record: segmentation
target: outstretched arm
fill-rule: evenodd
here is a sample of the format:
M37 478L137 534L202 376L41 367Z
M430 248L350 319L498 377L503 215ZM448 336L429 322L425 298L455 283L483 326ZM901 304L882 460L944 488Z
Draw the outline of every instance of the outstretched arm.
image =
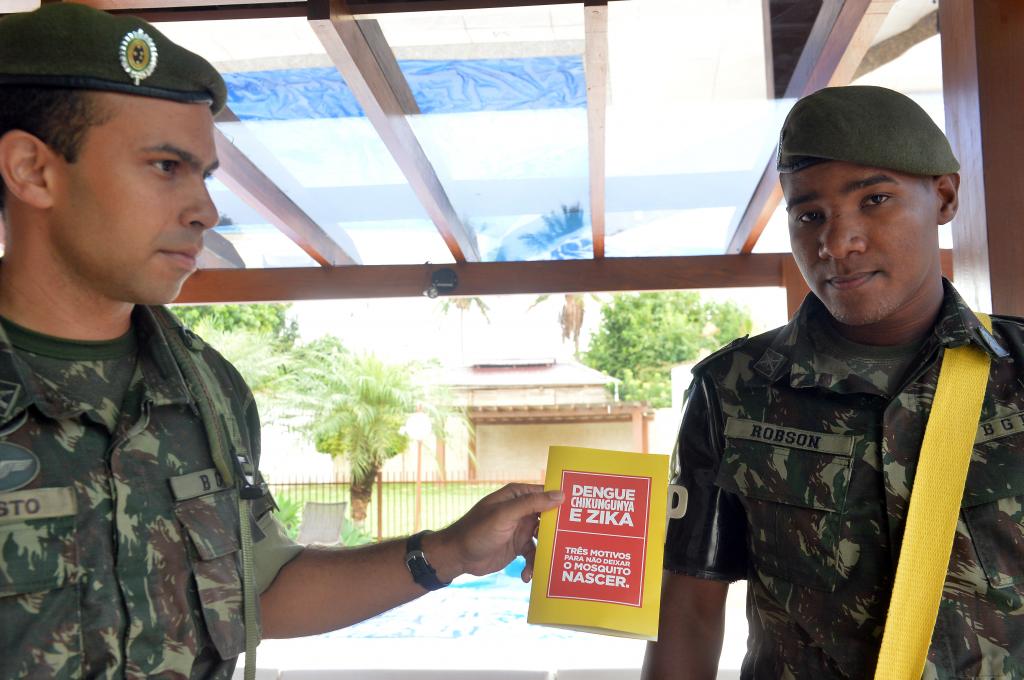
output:
M724 617L726 596L729 586L727 582L702 579L666 572L663 584L658 641L648 643L642 673L642 680L712 680L716 679L724 632Z
M307 548L283 567L270 587L260 598L264 638L296 637L330 631L356 623L423 595L427 591L414 582L404 562L405 540L398 540L357 548ZM443 582L465 573L483 575L502 568L518 555L524 555L528 561L523 573L523 581L531 579L535 549L533 540L539 513L557 506L562 500L561 492L546 492L538 485L510 484L484 498L450 527L426 536L423 541L423 551Z

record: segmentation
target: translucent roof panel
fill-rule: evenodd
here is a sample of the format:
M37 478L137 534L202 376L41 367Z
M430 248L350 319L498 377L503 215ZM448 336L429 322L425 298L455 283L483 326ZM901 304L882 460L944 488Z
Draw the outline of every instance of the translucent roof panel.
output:
M253 224L236 224L228 226L218 226L215 231L226 238L245 262L246 268L307 267L317 266L316 262L298 246L271 224L251 223Z
M209 182L210 195L217 208L221 223L213 231L226 238L247 268L296 267L317 266L316 262L304 251L272 225L266 223L265 219L214 177ZM214 241L214 237L206 236L207 247ZM224 263L217 263L212 268L230 266Z
M588 136L587 37L583 2L523 7L360 15L359 21L374 22L392 50L419 112L406 117L456 214L475 239L485 262L593 258ZM762 0L635 0L608 3L608 80L605 132L605 253L611 257L713 254L724 252L774 148L782 122L794 102L770 98ZM453 257L404 175L304 17L283 19L177 22L159 25L170 37L210 59L224 74L236 122L217 123L222 133L355 260L367 264L451 262ZM941 124L942 110L940 61L934 37L857 81L889 86L912 94ZM223 187L218 203L240 232L265 230L267 221ZM756 249L762 252L788 249L784 219L776 215ZM254 259L269 264L290 260L291 241L278 248L276 254ZM914 4L902 0L889 15L902 22L900 8ZM901 29L887 24L880 36Z
M159 27L176 40L208 58L223 74L229 90L228 107L240 121L218 123L219 130L340 246L361 264L404 264L453 261L451 253L356 100L304 18L165 23ZM231 206L235 212L243 210L236 200Z
M419 113L408 119L461 221L474 232L484 261L592 258L589 200L586 81L583 70L583 4L373 15L360 18L377 21L415 98Z
M764 31L760 1L754 0L725 3L704 3L653 0L608 4L610 91L607 118L607 255L617 256L721 254L773 152L779 128L793 101L769 99L766 78Z
M592 258L584 8L582 3L513 8L363 15L361 21L376 21L395 56L420 111L409 122L460 220L472 231L485 261ZM612 256L721 253L768 159L782 118L791 104L767 99L761 1L751 0L712 4L663 0L609 4L609 96L607 104L606 253ZM452 257L416 196L305 20L299 18L165 24L170 36L205 55L223 71L229 88L229 106L241 122L218 124L227 137L340 244L364 263L447 262Z
M735 211L731 206L703 208L664 210L644 210L608 212L606 219L606 256L611 257L679 256L721 254Z

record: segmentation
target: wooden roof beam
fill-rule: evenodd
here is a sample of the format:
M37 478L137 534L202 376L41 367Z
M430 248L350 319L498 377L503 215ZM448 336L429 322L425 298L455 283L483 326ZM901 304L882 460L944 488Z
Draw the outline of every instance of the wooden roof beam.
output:
M608 91L608 8L606 0L586 0L584 8L585 18L585 69L587 93L590 207L592 228L593 257L599 259L605 257L606 168L605 161L606 139L606 115Z
M443 268L453 269L459 278L456 293L460 296L586 292L601 292L783 286L792 282L792 256L786 252L765 254L635 258L609 258L594 260L471 263L448 265L365 265L360 267L247 269L243 270L201 270L186 281L177 303L262 302L319 299L356 299L402 297L418 297L429 287L432 273ZM952 251L944 249L941 253L943 273L953 279Z
M455 294L460 296L687 289L783 285L783 262L790 254L773 254L634 258L609 258L594 260L471 263L448 265L366 265L358 267L316 268L289 268L199 271L187 281L178 302L250 302L348 298L417 297L429 287L432 273L443 268L453 269L459 278Z
M363 31L344 0L311 0L308 4L308 19L311 26L399 167L452 253L457 262L473 262L481 260L474 235L459 219L442 185L405 116L405 111L397 93L402 88L393 84L378 60L383 51L379 44L376 48L369 43L373 35ZM401 72L394 68L391 75Z
M286 194L215 126L214 131L219 166L214 173L216 177L265 219L276 227L321 266L360 264L358 256L343 249L332 237ZM217 119L223 122L238 121L226 107Z
M299 8L290 16L306 16L306 0L63 0L87 5L108 11L160 10L165 11L204 9L220 12L235 7L243 10L260 5ZM356 14L372 14L483 9L511 7L564 4L566 0L352 0L349 4ZM3 11L29 11L40 6L40 0L4 0L12 7Z
M114 13L129 13L153 22L302 17L307 17L307 0L63 0L69 2L76 2ZM566 0L352 0L349 4L354 13L362 15L396 13L442 11L563 4ZM0 15L34 10L40 6L42 0L4 0L0 5Z
M156 9L195 8L213 6L258 5L279 4L304 4L304 0L154 0L62 0L66 2L72 2L107 11L113 11L147 9Z
M896 0L825 0L785 92L785 98L798 98L814 92L824 87L848 84ZM750 253L782 198L774 152L765 168L726 248L726 253Z

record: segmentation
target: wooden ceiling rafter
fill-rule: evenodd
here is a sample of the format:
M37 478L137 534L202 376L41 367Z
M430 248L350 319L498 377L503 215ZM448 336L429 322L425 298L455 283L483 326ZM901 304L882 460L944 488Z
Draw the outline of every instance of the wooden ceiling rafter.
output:
M322 267L360 263L357 255L344 249L314 220L283 191L230 140L219 127L214 126L214 137L220 165L213 174L241 199L297 245ZM238 121L227 107L217 118L222 122Z
M820 10L785 91L785 98L799 98L827 86L848 84L896 0L825 0ZM774 152L766 165L750 199L728 242L726 253L751 253L782 197Z
M405 115L417 115L421 112L409 85L391 48L387 41L379 22L374 19L357 19L356 24L374 55L402 110Z
M608 9L607 0L587 0L584 4L585 54L584 60L587 92L589 175L590 207L592 230L593 256L597 260L605 257L606 208L606 116L608 93Z
M402 87L391 84L388 74L401 76L399 69L384 69L378 60L383 53L394 55L386 45L371 46L368 40L375 34L363 32L345 0L310 0L307 6L309 23L375 129L406 178L410 186L436 227L457 262L477 262L481 259L474 234L459 218L405 114L405 110L397 93Z

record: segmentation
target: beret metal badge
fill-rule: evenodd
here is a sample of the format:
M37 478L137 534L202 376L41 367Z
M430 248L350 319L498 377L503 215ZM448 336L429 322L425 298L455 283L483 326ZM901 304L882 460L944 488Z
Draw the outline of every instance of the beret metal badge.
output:
M139 85L142 80L150 76L154 71L157 65L158 53L156 45L152 38L140 28L125 35L120 44L119 56L122 67L134 81L135 85Z

